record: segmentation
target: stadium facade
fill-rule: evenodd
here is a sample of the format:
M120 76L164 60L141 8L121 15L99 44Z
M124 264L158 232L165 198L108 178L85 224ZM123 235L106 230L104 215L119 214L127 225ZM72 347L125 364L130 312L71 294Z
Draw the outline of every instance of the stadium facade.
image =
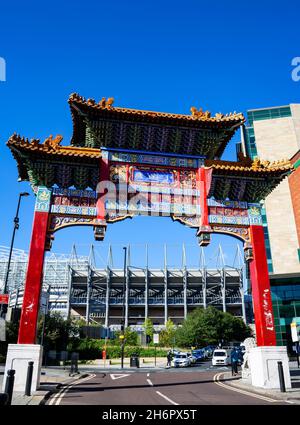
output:
M194 308L212 306L246 320L243 283L244 279L244 266L238 247L234 263L236 267L225 266L221 246L216 255L215 267L211 268L206 262L203 249L199 251L199 267L187 266L185 246L182 247L182 267L169 266L166 261L168 246L164 247L165 255L163 267L159 268L132 266L130 259L130 245L127 249L127 265L125 269L113 267L112 255L113 247L109 246L106 265L101 267L96 264L95 248L91 247L89 256L77 256L75 246L70 255L47 254L45 261L42 298L48 298L48 311L61 313L65 317L84 318L87 323L98 323L113 330L120 328L124 314L126 326L130 326L137 330L141 328L146 318L150 318L157 329L162 328L169 318L176 324L180 324ZM9 275L10 300L9 304L10 312L22 306L28 254L21 250L14 250ZM8 248L2 247L0 251L0 278L3 282L7 270ZM145 245L145 254L149 248Z

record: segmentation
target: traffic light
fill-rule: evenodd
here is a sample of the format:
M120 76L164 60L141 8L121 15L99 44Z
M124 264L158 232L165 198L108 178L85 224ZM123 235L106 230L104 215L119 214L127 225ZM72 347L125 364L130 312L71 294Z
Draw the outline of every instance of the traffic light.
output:
M149 344L150 343L152 339L150 335L146 335L146 344Z

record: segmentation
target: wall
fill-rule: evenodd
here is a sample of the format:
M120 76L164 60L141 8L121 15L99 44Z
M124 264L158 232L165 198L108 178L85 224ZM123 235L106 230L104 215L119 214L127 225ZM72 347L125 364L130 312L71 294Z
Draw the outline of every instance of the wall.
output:
M299 246L292 202L288 179L285 179L267 198L265 202L267 217L274 273L287 273L300 272L300 264L298 254L298 250ZM292 117L254 121L253 123L258 156L263 159L273 161L285 158L289 159L299 150L300 144L300 105L291 105Z

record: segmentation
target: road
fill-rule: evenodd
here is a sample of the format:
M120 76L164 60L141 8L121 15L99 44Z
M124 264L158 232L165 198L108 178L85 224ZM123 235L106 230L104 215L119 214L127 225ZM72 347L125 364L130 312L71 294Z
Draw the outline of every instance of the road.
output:
M272 398L246 392L229 386L222 378L222 370L195 369L186 370L156 371L114 371L99 373L91 373L85 378L80 379L72 386L64 387L48 400L47 404L52 405L149 405L166 405L170 406L181 405L261 405L280 404L284 403Z

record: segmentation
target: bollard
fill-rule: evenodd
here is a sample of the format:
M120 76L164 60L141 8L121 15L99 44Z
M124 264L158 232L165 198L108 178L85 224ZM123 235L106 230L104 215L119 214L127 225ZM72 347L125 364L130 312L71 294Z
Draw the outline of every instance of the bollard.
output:
M284 377L283 366L281 361L277 362L278 364L278 371L279 375L280 387L281 392L286 392Z
M4 406L8 404L8 394L6 393L0 393L0 406Z
M25 393L26 396L31 396L31 387L32 383L33 367L34 363L35 362L32 361L28 362L27 376L26 380Z
M7 393L8 397L7 405L11 405L12 398L13 392L14 382L15 376L14 378L15 372L15 370L11 369L10 368L7 372L6 382L5 387L5 393Z

